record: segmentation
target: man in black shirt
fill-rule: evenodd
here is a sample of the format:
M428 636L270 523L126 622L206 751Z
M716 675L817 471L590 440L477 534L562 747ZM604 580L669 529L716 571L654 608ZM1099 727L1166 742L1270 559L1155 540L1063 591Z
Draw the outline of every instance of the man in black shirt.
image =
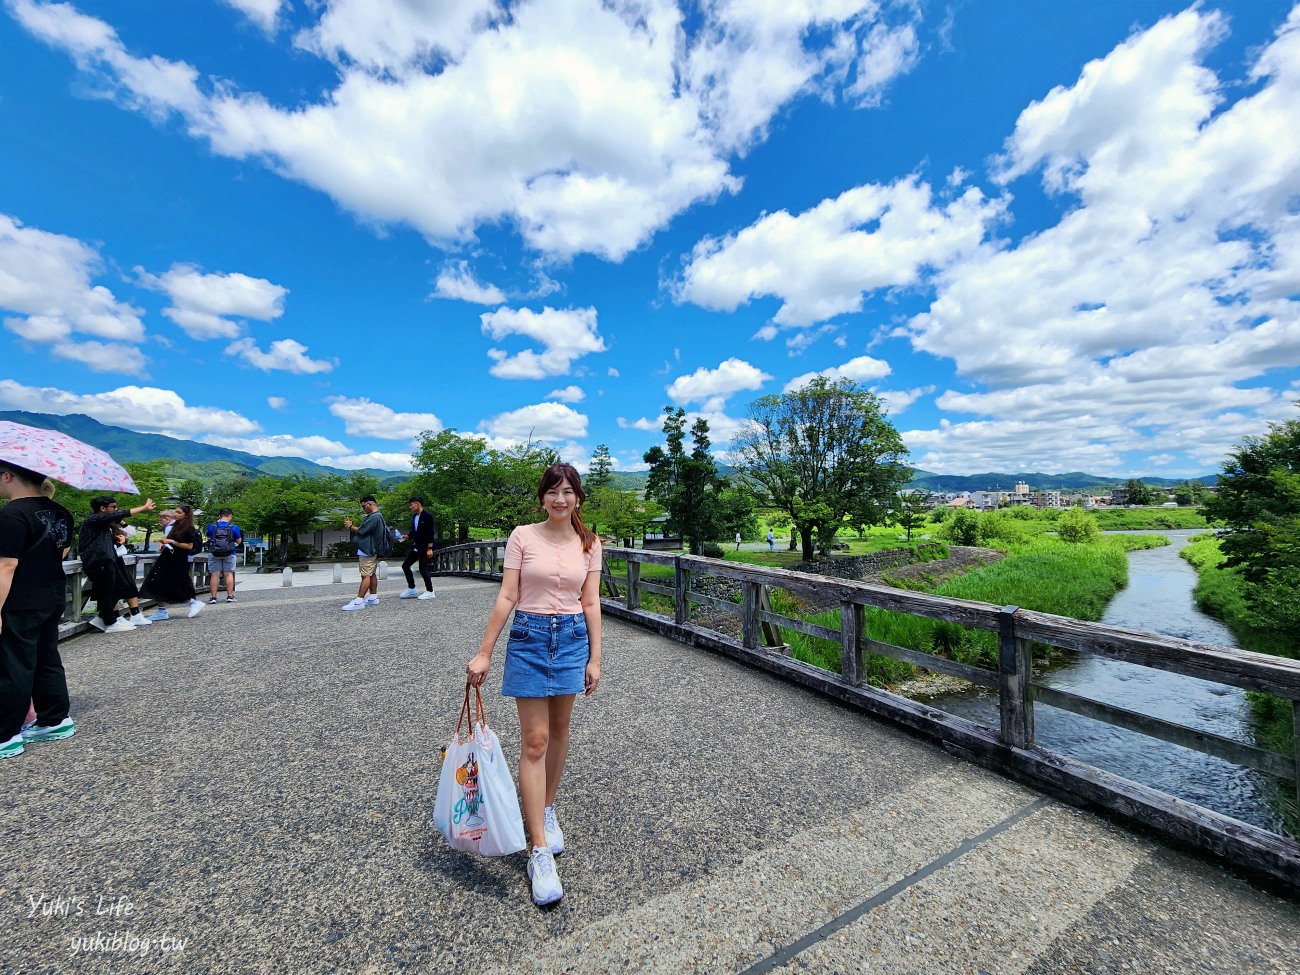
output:
M83 521L79 535L79 555L96 600L97 616L91 620L91 624L102 631L112 633L132 632L135 628L128 616L119 621L116 606L119 598L130 593L121 590L114 527L125 518L155 509L154 502L150 498L141 506L122 512L112 497L104 496L91 499L92 513Z
M59 621L64 609L66 580L62 564L72 542L73 518L65 508L40 494L41 475L0 461L0 497L8 502L0 510L0 760L22 754L25 743L63 739L75 733L75 726L69 715L69 699L66 678L58 649ZM35 704L38 722L29 728L21 728L30 702Z

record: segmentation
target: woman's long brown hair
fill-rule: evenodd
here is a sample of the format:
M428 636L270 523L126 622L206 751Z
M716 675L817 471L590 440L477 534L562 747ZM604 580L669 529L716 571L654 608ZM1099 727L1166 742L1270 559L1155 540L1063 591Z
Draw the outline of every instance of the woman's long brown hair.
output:
M174 538L178 540L183 540L182 538L185 534L194 530L193 509L191 505L181 503L176 506L185 513L180 517L175 519L172 524L172 530L168 537Z
M543 474L537 492L539 503L544 505L545 494L563 481L567 481L572 488L579 505L586 499L577 470L572 465L565 463L557 463L547 468ZM596 539L596 534L583 523L577 505L571 512L571 522L581 541L584 553L590 553L592 545Z

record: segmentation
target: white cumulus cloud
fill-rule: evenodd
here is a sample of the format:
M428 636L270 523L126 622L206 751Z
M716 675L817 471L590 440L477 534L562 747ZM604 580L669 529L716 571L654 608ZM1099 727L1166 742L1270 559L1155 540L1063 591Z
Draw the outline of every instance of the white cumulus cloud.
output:
M727 238L706 238L696 244L679 280L672 286L675 300L728 313L757 297L776 296L782 303L773 320L776 325L801 328L862 309L865 295L875 290L918 285L928 269L945 267L975 252L989 227L1002 214L1005 200L989 200L973 187L949 203L935 202L929 186L911 177L888 185L859 186L797 215L782 211L764 216L750 226ZM775 337L776 328L764 328L758 338Z
M459 300L482 305L499 305L506 301L506 296L501 289L493 285L478 283L467 261L451 262L444 266L436 279L434 297Z
M678 377L666 389L669 397L675 404L700 403L703 413L720 412L727 398L740 390L759 390L764 383L774 378L746 361L733 357L724 361L715 369L701 367L690 375Z
M569 440L580 440L586 436L588 420L586 416L560 403L548 402L528 406L505 412L481 422L478 429L489 437L491 442L514 444L523 443L531 440L552 443Z
M209 432L231 435L252 434L262 430L259 424L233 411L212 407L190 406L174 391L155 387L125 386L100 393L79 394L53 387L29 387L11 380L0 380L0 402L12 409L65 415L79 413L89 415L104 423L146 433L156 433L183 439Z
M371 401L367 398L351 398L336 396L326 400L333 415L345 421L346 432L351 435L374 437L384 439L408 439L426 432L438 433L444 428L441 421L434 413L418 412L398 412L385 405Z
M490 349L488 355L495 363L488 371L495 377L508 379L535 379L568 374L574 360L588 354L604 351L606 347L597 330L597 314L595 308L569 309L553 309L545 306L542 311L503 308L480 316L483 333L496 342L513 335L522 336L545 347L539 352L531 348L512 355L502 349Z
M584 252L619 261L689 206L739 189L727 159L762 138L772 117L798 97L844 97L867 104L914 61L908 29L918 9L914 3L861 0L782 4L753 0L714 0L686 11L666 0L608 3L601 0L532 0L508 5L487 0L414 4L403 0L342 0L305 6L318 20L294 37L299 50L331 61L339 80L314 100L280 106L235 78L203 77L194 66L153 51L133 51L108 21L83 14L68 4L9 0L10 10L25 30L69 54L96 85L126 107L161 121L177 115L184 130L220 155L259 163L326 194L366 224L412 226L434 242L470 241L481 224L513 225L532 249L562 260ZM272 0L227 0L273 37L283 5Z
M266 322L272 321L283 314L287 289L265 280L240 273L205 273L193 265L175 264L168 271L156 276L137 268L144 285L168 295L173 304L162 311L193 339L236 338L244 331L238 319L254 319Z
M842 365L800 375L789 381L782 391L788 393L801 388L817 377L823 377L833 382L838 380L845 379L864 384L876 379L882 378L890 374L891 368L887 362L868 356L861 356L850 360Z
M141 343L145 335L141 310L117 299L109 289L92 281L103 272L103 262L96 250L74 238L29 227L12 217L0 213L0 310L12 313L4 317L5 327L29 342L53 346L52 351L60 357L82 362L98 370L138 374L144 370L141 353L122 346L121 342ZM76 334L109 340L111 344L75 340Z
M307 356L307 347L292 339L273 340L266 351L262 351L252 338L245 337L237 340L226 347L225 354L239 357L250 365L263 371L283 371L295 374L313 374L331 371L336 364L326 360L314 360Z

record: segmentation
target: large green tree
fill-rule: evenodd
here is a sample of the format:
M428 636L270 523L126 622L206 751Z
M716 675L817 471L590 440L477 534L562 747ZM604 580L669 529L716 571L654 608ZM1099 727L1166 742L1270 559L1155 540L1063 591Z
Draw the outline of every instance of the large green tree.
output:
M907 451L896 429L892 426L878 397L848 380L831 381L819 376L798 390L761 398L750 406L749 421L734 441L734 453L746 478L764 493L763 503L788 512L800 536L803 558L814 558L814 537L827 549L846 518L859 527L886 522L894 497L911 476L904 462Z
M289 541L297 542L298 535L315 530L320 523L318 518L336 506L336 499L321 489L321 485L308 478L292 477L263 477L257 479L243 494L242 501L248 522L244 527L266 534L278 534L280 539L279 558L281 562L287 561Z
M683 408L665 408L666 417L663 426L666 445L653 447L642 456L650 468L647 481L646 496L662 505L668 514L667 527L682 536L690 553L702 554L704 542L720 539L727 529L726 515L720 498L728 483L720 476L711 452L708 422L698 417L691 429L692 451L688 454L685 449L686 417Z
M1224 462L1214 495L1206 500L1201 512L1209 519L1225 526L1218 534L1227 565L1238 567L1247 584L1247 598L1266 624L1294 633L1300 625L1297 594L1300 589L1300 419L1270 424L1267 435L1247 438Z

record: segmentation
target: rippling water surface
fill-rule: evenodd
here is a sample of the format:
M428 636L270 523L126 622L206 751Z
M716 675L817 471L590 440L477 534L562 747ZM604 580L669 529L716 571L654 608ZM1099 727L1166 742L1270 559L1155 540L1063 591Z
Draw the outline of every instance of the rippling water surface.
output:
M1262 775L1203 754L1040 704L1034 709L1036 741L1041 745L1233 817L1279 832L1283 821L1268 801L1274 790ZM1253 744L1243 690L1080 653L1074 660L1040 678L1045 684L1089 698ZM1232 635L1222 624L1198 611L1190 595L1198 579L1195 571L1178 553L1195 531L1165 531L1171 545L1129 554L1129 585L1112 600L1101 623L1219 645L1235 646ZM996 728L998 722L996 692L980 691L937 699L933 703L951 712Z

